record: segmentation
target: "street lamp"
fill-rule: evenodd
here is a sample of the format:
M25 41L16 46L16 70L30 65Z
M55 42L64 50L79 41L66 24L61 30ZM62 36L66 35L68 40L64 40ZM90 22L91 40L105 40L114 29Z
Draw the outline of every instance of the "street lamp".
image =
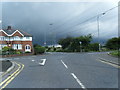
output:
M82 42L80 40L79 44L80 42L80 52L82 52L82 45L81 47Z
M101 51L100 38L100 32L99 34L100 30L100 26L99 21L100 16L105 14L106 13L102 13L102 14L97 16L97 23L98 35L98 39L99 47L99 51Z
M53 45L54 43L54 36L53 34L52 41L52 46L55 46ZM50 29L52 29L52 28L53 23L48 24L51 26ZM51 32L51 34L52 34L52 33Z
M45 28L44 35L44 46L48 45L47 44L46 32L46 30ZM49 25L53 25L51 22Z

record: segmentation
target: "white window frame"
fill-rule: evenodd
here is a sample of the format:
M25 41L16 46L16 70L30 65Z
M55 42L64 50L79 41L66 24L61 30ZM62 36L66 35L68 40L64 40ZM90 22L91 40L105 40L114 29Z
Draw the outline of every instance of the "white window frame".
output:
M31 47L28 43L26 46L25 44L25 52L31 52ZM26 49L26 47L27 47L27 48ZM28 47L29 47L29 48L28 49Z
M22 50L22 44L13 44L12 47L14 50Z

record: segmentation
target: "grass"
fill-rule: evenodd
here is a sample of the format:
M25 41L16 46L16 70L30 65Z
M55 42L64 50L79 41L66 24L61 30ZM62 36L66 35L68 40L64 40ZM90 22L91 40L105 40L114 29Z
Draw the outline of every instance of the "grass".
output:
M117 51L114 51L110 53L112 56L116 56L120 57L120 51L116 50Z

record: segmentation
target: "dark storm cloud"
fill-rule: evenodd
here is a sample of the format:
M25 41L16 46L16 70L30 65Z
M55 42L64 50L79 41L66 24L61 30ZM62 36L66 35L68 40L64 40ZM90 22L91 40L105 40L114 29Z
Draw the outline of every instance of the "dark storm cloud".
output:
M7 3L3 3L2 12L3 17L2 18L3 24L3 28L5 28L9 25L16 29L21 29L33 35L34 43L38 43L42 45L43 45L45 32L46 32L47 38L46 36L47 44L51 44L55 42L55 38L59 39L68 35L69 36L75 36L86 35L90 33L91 33L95 36L93 37L97 37L97 29L96 18L86 23L82 24L80 23L82 22L89 18L105 11L117 5L110 3L102 3L88 2L70 3L66 2L59 3L61 2L55 3L42 3L44 2L37 3L39 2L34 3L24 2L25 3L5 2ZM117 36L117 18L117 9L114 10L108 13L104 16L100 18L100 21L101 39L106 38ZM113 25L112 27L110 26Z

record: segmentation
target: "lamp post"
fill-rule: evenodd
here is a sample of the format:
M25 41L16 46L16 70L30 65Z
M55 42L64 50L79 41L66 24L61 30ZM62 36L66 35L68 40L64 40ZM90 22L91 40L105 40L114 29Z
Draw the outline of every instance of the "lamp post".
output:
M79 44L80 42L80 52L82 52L82 45L81 47L82 43L80 40Z
M53 45L54 43L54 33L53 36L51 40L52 40L52 46L55 46ZM49 28L53 29L52 28L53 23L48 24L52 27ZM52 34L52 33L51 32L51 34Z
M97 23L98 35L98 42L99 44L98 49L100 52L101 47L100 49L100 44L99 40L100 42L99 38L100 40L99 33L99 16L97 16Z
M44 32L44 46L46 46L46 29Z
M99 49L98 47L99 51L101 51L100 38L100 32L99 34L100 30L100 25L99 20L100 16L105 14L106 13L102 13L102 14L97 16L97 27L98 33L98 37Z

